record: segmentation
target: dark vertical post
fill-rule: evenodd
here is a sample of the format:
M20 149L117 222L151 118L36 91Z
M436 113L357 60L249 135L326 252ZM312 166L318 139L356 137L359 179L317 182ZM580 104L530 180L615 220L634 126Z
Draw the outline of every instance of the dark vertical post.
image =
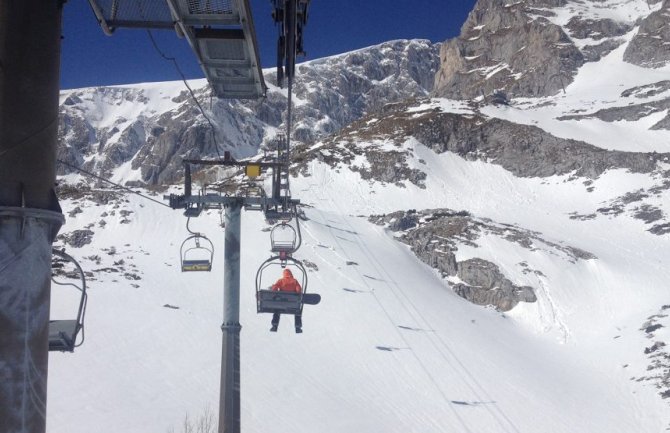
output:
M241 226L241 203L236 200L226 205L225 212L224 291L224 309L222 329L222 353L219 422L218 433L240 433L240 334L241 326L239 322L240 296L240 260Z
M43 433L46 429L46 416L51 259L51 243L63 220L53 189L55 181L55 160L57 141L61 23L62 0L1 0L0 5L0 433Z
M55 180L55 160L57 139L61 24L61 2L57 0L3 0L0 4L0 206L23 206L22 200L25 196L25 207L47 209L52 206L52 192Z
M191 168L190 163L184 163L185 177L185 183L184 194L186 198L191 197L192 193L192 181Z

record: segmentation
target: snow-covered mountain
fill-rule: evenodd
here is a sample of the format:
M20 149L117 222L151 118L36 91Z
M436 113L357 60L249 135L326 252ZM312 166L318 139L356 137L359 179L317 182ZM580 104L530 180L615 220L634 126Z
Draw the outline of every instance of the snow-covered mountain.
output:
M670 192L670 77L669 0L519 1L480 0L464 25L460 37L440 45L422 41L398 41L300 65L297 83L293 194L304 202L303 245L296 255L308 264L309 290L321 293L323 304L305 310L305 334L292 335L290 318L283 319L279 334L269 334L269 317L255 315L254 288L256 269L269 253L268 226L258 213L244 212L242 247L242 425L246 431L393 432L658 432L670 429L670 292ZM86 343L74 354L50 356L49 432L181 431L186 412L192 418L218 405L223 238L216 211L191 221L191 227L210 236L215 244L214 272L180 274L178 249L187 232L181 214L130 194L86 184L82 175L63 170L59 195L68 218L59 242L79 258L91 277ZM62 94L61 158L130 185L156 185L178 192L181 158L216 156L215 141L239 158L255 156L282 128L286 94L273 86L266 100L258 103L205 102L217 130L215 137L179 82L67 91ZM66 315L68 306L54 288L53 312ZM204 102L207 92L203 82L192 82Z
M118 179L148 184L175 182L181 174L181 159L217 156L217 142L220 152L230 151L235 158L249 157L256 154L261 146L270 142L285 123L286 91L274 86L274 70L268 70L265 75L269 88L267 98L261 101L245 102L210 99L205 80L196 80L192 84L215 125L215 134L181 82L85 89L63 92L61 99L60 146L58 156L65 161L107 175L122 166ZM423 40L394 41L346 54L299 65L297 69L298 78L294 87L294 140L308 143L337 131L368 112L375 111L385 104L416 96L427 96L432 89L434 75L437 70L439 45ZM61 166L61 175L72 170Z

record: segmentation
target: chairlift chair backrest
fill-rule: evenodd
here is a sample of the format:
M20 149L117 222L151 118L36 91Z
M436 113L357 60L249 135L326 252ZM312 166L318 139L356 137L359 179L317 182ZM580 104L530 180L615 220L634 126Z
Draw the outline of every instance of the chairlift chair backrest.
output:
M211 241L205 236L199 233L195 233L185 239L180 248L180 256L182 272L204 271L211 271L214 254L214 247Z
M281 223L272 228L270 235L271 245L271 252L282 254L280 253L290 254L295 252L298 239L298 235L295 229L290 225L286 223Z
M52 281L57 285L65 287L68 286L73 287L80 292L77 314L74 319L62 320L50 320L49 327L49 351L63 351L73 352L75 348L83 344L84 338L84 320L87 302L86 283L85 275L82 269L75 259L62 251L53 249L52 252ZM78 283L65 282L55 278L54 276L59 276L54 271L62 268L64 262L70 262L74 267L74 274L78 275ZM80 331L82 336L81 341L76 340ZM63 273L64 276L72 278L70 273Z
M266 195L264 189L260 185L252 184L244 187L242 191L244 196L248 200L245 200L244 205L245 210L262 211L264 206L263 201ZM258 199L258 203L252 203L249 199Z

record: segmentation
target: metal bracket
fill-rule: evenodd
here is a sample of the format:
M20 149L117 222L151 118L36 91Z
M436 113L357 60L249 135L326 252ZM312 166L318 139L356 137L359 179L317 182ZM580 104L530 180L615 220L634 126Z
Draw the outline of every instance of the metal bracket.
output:
M223 332L232 333L239 333L241 330L242 326L238 323L225 323L221 325L221 328Z

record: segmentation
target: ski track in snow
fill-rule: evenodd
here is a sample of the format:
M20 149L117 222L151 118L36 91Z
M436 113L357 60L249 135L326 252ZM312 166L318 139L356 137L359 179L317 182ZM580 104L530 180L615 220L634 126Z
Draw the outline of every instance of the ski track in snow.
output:
M498 424L501 432L520 432L517 428L495 403L491 397L477 381L474 376L457 357L454 351L446 342L439 331L418 333L409 331L401 331L398 319L399 315L390 315L382 303L381 297L371 287L370 291L382 308L387 312L387 316L391 325L395 327L403 341L413 351L417 361L453 411L461 426L467 431L471 431L465 421L459 414L455 405L462 404L462 400L450 399L434 378L429 369L422 363L420 354L413 350L412 340L429 340L432 350L438 354L445 363L446 370L459 372L458 377L465 382L474 397L466 406L475 405L484 408L493 420L493 424ZM383 277L385 291L393 294L393 302L402 307L403 311L408 318L406 325L413 326L419 329L434 329L433 325L424 317L391 274L386 268L383 263L367 245L361 241L360 236L354 235L356 246L358 250L377 274ZM344 213L340 205L329 196L328 198L332 207L339 210L340 224L348 226L351 232L356 233L357 229L353 227L350 221L341 217ZM366 195L358 183L357 193L363 199ZM390 238L383 237L386 243L393 242ZM494 403L492 409L488 402Z
M518 432L516 427L495 404L494 400L490 397L443 339L439 332L418 334L413 332L409 336L404 335L402 331L398 331L401 337L415 354L417 361L440 393L451 406L461 425L467 431L471 431L466 423L458 413L454 405L463 404L462 400L454 400L449 398L429 370L421 361L421 356L412 349L414 346L410 340L428 339L433 349L444 361L446 369L460 373L458 376L472 392L474 403L468 403L464 405L473 405L484 408L493 419L493 424L497 423L503 432L511 431ZM397 304L402 306L409 317L409 322L418 328L433 329L433 325L426 320L412 302L410 298L405 295L401 287L384 267L383 263L356 237L356 243L359 250L369 262L372 268L385 277L386 290L393 294L394 300ZM389 320L394 327L399 328L399 324L393 318L398 316L388 315ZM341 220L342 224L346 224L354 230L349 221ZM375 296L376 300L381 304L380 298ZM447 352L448 356L443 351L440 346ZM439 345L434 339L439 340ZM484 397L480 396L483 391ZM330 202L335 206L335 202ZM492 407L489 403L493 403Z

